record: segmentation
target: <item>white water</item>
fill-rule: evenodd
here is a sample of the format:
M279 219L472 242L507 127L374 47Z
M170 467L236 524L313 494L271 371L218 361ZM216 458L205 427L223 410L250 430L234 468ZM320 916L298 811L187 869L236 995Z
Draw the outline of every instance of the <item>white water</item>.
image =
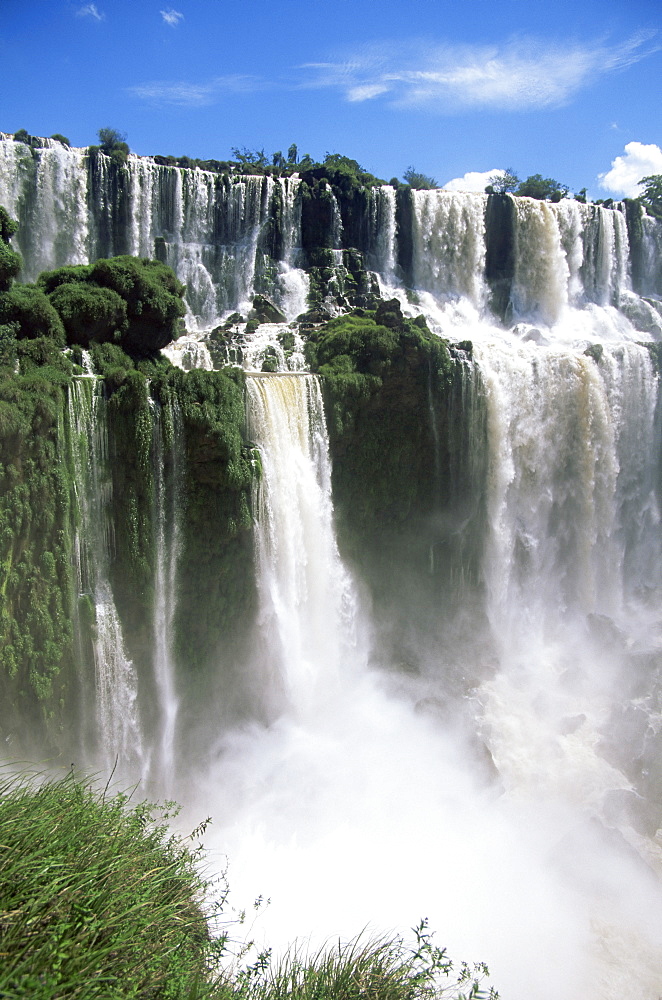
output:
M92 638L96 685L91 693L92 711L96 719L96 732L91 738L91 746L82 747L89 759L100 761L107 770L112 770L118 761L139 774L143 771L144 751L137 704L137 676L132 662L126 654L120 621L108 576L112 530L108 509L112 488L108 455L107 425L100 383L88 378L72 380L68 403L69 430L80 523L75 535L74 556L79 597L88 595L94 607Z
M654 466L653 414L657 389L647 352L633 345L608 351L600 366L582 353L495 342L476 349L487 392L490 466L488 494L489 534L484 573L497 662L460 701L450 701L441 664L429 661L425 678L410 679L370 662L370 615L341 563L334 542L324 431L310 375L249 379L251 433L264 455L264 477L259 505L258 546L261 648L254 667L270 723L225 732L214 748L218 759L199 791L221 822L212 846L227 856L233 897L244 905L262 894L272 901L253 931L278 948L298 937L318 942L363 931L405 931L425 915L454 956L487 960L502 995L513 1000L655 1000L662 988L661 851L609 808L631 785L624 772L604 757L601 745L622 695L624 660L589 634L587 615L608 615L625 631L629 650L660 648L657 608L636 596L642 580L659 588L659 515L651 489ZM496 783L481 765L481 739L499 770ZM645 568L639 556L647 550L658 552ZM458 657L476 655L469 646L456 650Z
M154 728L159 736L159 744L156 750L154 767L161 792L170 795L174 787L177 758L176 730L179 705L173 649L174 635L174 623L177 601L177 567L180 554L180 508L184 451L184 442L181 417L177 405L169 404L165 413L160 409L154 421L153 433L154 437L156 561L153 626L153 666L160 718Z

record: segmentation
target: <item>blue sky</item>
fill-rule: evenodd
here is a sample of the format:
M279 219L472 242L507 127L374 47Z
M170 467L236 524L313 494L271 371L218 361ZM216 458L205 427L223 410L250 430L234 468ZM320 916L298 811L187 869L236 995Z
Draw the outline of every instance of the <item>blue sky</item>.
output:
M232 146L285 152L292 142L318 160L328 151L344 153L387 181L411 166L435 177L440 186L469 172L511 167L522 177L538 172L597 197L630 193L642 173L662 173L662 7L660 0L580 0L553 4L532 0L172 0L0 0L0 49L4 68L0 97L0 131L24 129L35 135L65 134L75 146L93 143L99 127L110 126L125 132L134 153L230 159Z

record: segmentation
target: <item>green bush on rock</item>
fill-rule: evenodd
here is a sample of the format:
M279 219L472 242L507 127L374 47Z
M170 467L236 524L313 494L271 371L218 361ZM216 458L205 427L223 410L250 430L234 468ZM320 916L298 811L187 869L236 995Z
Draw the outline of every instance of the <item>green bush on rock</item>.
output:
M119 256L111 259L100 259L91 265L64 267L39 275L38 286L48 294L50 302L62 319L69 343L83 346L114 340L131 356L149 357L170 343L181 331L185 307L182 299L185 289L168 266L158 261L128 256Z
M120 337L127 325L127 306L123 298L112 289L76 282L59 285L50 295L50 300L62 320L68 343L88 347L91 342L103 343Z
M52 339L56 345L63 347L66 343L65 329L59 314L48 297L40 287L16 284L7 291L0 293L0 324L16 323L16 335L18 339L47 336Z

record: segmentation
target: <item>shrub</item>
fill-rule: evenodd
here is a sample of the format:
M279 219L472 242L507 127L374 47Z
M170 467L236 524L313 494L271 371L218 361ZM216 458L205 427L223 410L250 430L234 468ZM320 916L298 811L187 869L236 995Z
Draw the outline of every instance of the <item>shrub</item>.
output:
M514 192L517 196L526 196L538 200L549 200L556 203L568 194L568 187L551 178L544 178L539 174L530 175L525 181L521 182Z
M127 309L125 300L112 289L77 282L58 285L50 295L50 300L62 320L69 344L78 344L87 348L92 341L100 343L114 339L116 333L120 335L127 325Z
M433 177L420 172L409 166L403 175L404 182L414 189L424 190L427 189L433 189L437 187L436 181Z
M22 265L21 257L7 244L18 228L18 223L10 217L5 208L0 205L0 293L10 288L13 280L18 274Z
M170 268L158 261L127 256L120 256L109 260L99 260L91 267L90 280L101 287L108 288L119 294L126 302L128 324L121 340L122 347L130 354L149 355L164 347L179 335L181 320L186 312L182 298L185 288L178 280Z
M19 339L45 336L53 339L58 346L63 347L66 342L65 330L59 315L41 288L29 285L16 285L7 291L0 293L0 324L17 323L16 335Z

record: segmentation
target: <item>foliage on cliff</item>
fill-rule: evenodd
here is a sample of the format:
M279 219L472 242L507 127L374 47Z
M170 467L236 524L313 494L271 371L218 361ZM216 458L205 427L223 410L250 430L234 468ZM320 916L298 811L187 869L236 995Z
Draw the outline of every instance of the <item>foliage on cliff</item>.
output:
M9 241L18 228L17 223L10 218L6 210L0 205L0 292L5 291L11 286L12 282L19 272L21 267L21 256L11 249Z
M74 368L47 337L17 342L12 338L4 341L0 367L0 608L0 705L13 705L13 716L26 723L47 720L47 729L58 724L58 715L70 678L63 666L71 663L72 643L71 531L72 509L72 484L64 456L64 444L61 433L67 381Z
M86 347L92 342L115 341L132 356L148 356L164 347L180 334L185 308L182 298L185 290L170 268L158 261L127 256L120 256L110 259L101 259L90 265L63 267L40 275L38 285L61 318L69 344L79 344Z
M331 445L334 461L334 495L341 518L351 521L358 536L404 524L416 508L430 508L433 486L429 473L434 446L433 429L427 416L432 401L453 378L453 362L447 344L430 332L421 316L414 321L403 318L397 299L372 311L358 310L331 321L311 334L306 350L311 369L323 376Z
M640 199L649 213L658 219L662 219L662 174L645 176L640 183L645 187Z
M248 618L253 599L250 497L256 466L244 438L243 378L239 372L180 372L157 352L176 333L182 311L182 287L168 268L153 261L121 257L87 266L61 268L41 275L36 285L15 285L0 296L0 703L14 708L6 717L0 708L0 727L8 739L41 720L56 743L62 705L75 703L81 655L91 670L95 612L92 594L76 595L74 550L83 484L76 482L74 412L80 404L73 380L83 374L81 347L89 347L99 404L96 416L107 436L108 515L114 525L108 570L130 657L150 670L158 535L157 480L160 474L175 493L180 536L178 645L182 660L201 670L212 661L214 635L231 633L240 616ZM84 620L76 609L86 600ZM81 442L85 464L89 442Z
M428 329L423 318L404 319L397 300L381 303L377 310L358 310L331 321L313 333L307 348L309 364L323 379L332 463L333 491L339 541L344 555L359 566L384 619L379 641L388 645L388 655L413 664L418 643L408 646L408 631L415 635L420 620L443 621L440 611L444 603L461 600L462 588L446 586L460 572L465 581L478 581L484 513L481 485L485 474L485 412L480 384L474 367L470 364L471 344L450 346ZM394 564L400 568L396 578L391 571Z

